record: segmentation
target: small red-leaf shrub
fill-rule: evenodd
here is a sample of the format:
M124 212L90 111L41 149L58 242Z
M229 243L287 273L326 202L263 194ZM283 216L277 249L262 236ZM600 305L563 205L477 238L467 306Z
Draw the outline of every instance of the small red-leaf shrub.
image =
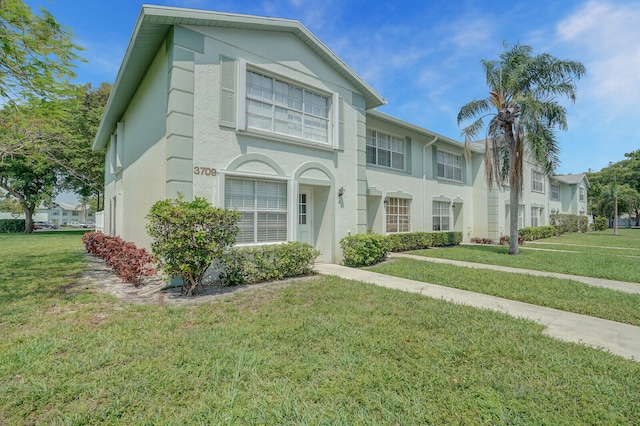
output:
M486 238L474 237L469 240L473 243L478 244L490 245L494 244L494 241L490 238Z
M499 241L499 245L509 245L510 241L510 240L509 236L501 236ZM518 239L518 245L524 245L525 243L525 239L521 236L519 236Z
M119 237L112 237L102 233L96 232L84 233L82 239L88 253L94 254L100 256L117 274L123 281L131 283L136 287L141 284L143 276L151 276L155 274L154 263L154 257L143 248L137 248L134 243L126 242Z

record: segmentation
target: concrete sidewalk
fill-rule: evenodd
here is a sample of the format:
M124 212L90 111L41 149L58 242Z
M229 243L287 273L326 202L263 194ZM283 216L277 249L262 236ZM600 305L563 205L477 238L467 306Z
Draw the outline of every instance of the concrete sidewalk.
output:
M484 269L515 273L520 273L538 276L543 276L563 279L567 279L584 283L593 286L607 288L627 293L640 294L640 284L627 282L596 278L542 271L501 266L454 260L412 255L401 253L390 253L388 257L402 257L417 260L438 263L442 263L471 268Z
M478 308L489 309L536 321L546 327L545 333L561 340L583 344L607 350L614 354L640 362L640 327L563 311L559 310L443 286L384 275L360 269L325 263L316 263L315 268L320 274L331 275L394 289L416 293L433 298Z

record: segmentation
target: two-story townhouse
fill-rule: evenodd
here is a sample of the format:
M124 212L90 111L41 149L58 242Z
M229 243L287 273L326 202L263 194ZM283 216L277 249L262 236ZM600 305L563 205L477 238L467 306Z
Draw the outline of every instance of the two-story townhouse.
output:
M48 210L48 221L57 225L66 225L68 222L73 221L84 223L93 222L95 218L94 212L87 205L66 203L62 202L55 202Z
M107 147L105 162L105 232L148 247L145 216L155 201L179 197L203 197L217 206L241 211L239 245L267 244L293 240L309 242L321 251L321 259L335 262L341 259L340 239L346 235L365 232L369 227L378 233L460 230L467 241L474 236L500 236L505 223L503 191L488 189L484 179L482 150L474 146L467 157L462 143L376 111L386 101L298 21L167 7L143 6L137 21L94 143L95 148ZM522 210L538 208L538 224L547 223L549 183L545 176L541 181L531 168L531 186L526 185Z

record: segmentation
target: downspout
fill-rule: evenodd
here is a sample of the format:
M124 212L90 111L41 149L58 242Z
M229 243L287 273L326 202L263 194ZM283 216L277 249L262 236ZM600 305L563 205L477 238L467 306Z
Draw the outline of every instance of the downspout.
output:
M423 146L423 174L422 185L423 207L423 226L422 230L426 232L426 205L427 199L425 191L426 189L426 148L432 145L438 140L438 136L436 135L433 140L424 145Z

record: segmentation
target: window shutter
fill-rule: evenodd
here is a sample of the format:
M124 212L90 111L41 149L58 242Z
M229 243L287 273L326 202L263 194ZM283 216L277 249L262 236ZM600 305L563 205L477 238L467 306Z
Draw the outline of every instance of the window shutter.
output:
M340 102L340 98L338 94L334 92L332 95L332 145L334 150L339 149L340 145L340 134L341 114L340 112L341 108Z
M461 169L462 176L462 180L464 184L467 184L467 179L466 174L467 176L467 162L464 156L462 158L461 165L462 171Z
M411 152L412 154L412 149L411 138L407 136L405 139L405 169L408 174L412 174L412 157Z
M220 113L219 124L223 127L227 127L236 128L236 112L237 108L236 85L236 60L224 56L220 56Z
M438 151L436 146L432 146L432 167L433 179L437 179L438 177Z
M344 99L340 97L339 108L339 149L344 151L344 146L345 140L344 142L345 137L344 132L344 109L345 111L344 103Z

